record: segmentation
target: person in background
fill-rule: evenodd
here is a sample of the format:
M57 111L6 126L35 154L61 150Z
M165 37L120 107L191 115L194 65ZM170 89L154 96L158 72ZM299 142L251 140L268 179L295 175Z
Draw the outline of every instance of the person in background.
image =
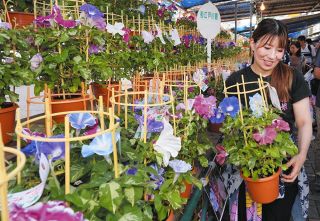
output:
M316 111L317 132L316 138L320 139L320 92L319 87L317 93L316 98L316 103L315 107ZM313 73L315 78L320 80L320 50L318 50L315 58L314 69L314 73ZM317 191L320 191L320 165L319 163L315 165L316 175L316 185Z
M303 35L302 35L298 37L298 40L301 46L301 52L304 56L306 59L306 68L305 73L311 68L313 64L313 60L316 55L316 51L314 46L313 45L309 45L306 41L306 37Z
M264 81L268 82L277 89L282 111L281 117L289 123L293 137L293 131L297 130L298 138L296 142L299 150L298 154L290 158L286 164L289 169L283 172L281 176L282 186L284 189L284 195L282 195L272 203L262 205L262 221L289 221L292 213L293 221L303 220L307 217L309 188L306 174L303 165L306 159L312 135L312 121L309 110L309 98L310 92L302 74L296 70L283 63L282 59L286 49L288 37L287 27L281 22L274 19L268 18L261 21L253 33L250 43L251 50L253 51L253 61L251 65L230 75L226 82L227 87L242 82L242 76L245 82L251 82L258 81L261 74ZM229 217L233 218L233 208L237 208L237 220L241 221L254 220L260 220L255 213L247 214L245 193L246 189L244 184L235 169L228 172L228 177L233 177L228 182L227 189L235 190L230 194L231 213ZM259 86L252 86L246 90L254 90ZM294 204L296 209L292 209ZM233 92L231 88L229 92ZM247 96L252 96L252 93Z
M304 68L305 64L305 58L301 53L301 47L300 43L296 41L297 42L292 42L290 45L290 66L294 67L296 69L300 72L303 73Z

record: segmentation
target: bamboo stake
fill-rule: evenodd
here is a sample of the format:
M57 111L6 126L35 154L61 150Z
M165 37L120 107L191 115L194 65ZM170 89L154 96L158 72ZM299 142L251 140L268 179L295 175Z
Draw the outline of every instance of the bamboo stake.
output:
M116 132L114 126L114 113L112 108L109 108L109 117L110 119L109 128L112 128L112 133L111 131L112 137L113 152L114 162L115 178L117 178L119 177L118 160L117 154L116 137Z
M247 108L248 108L247 95L246 97L245 90L246 92L244 77L245 76L241 75L243 88L244 92L245 106Z
M125 129L129 128L128 127L128 115L127 117L128 113L128 95L127 86L125 89Z
M51 137L52 136L51 127L52 122L51 121L51 111L50 107L51 103L51 99L49 98L45 98L45 123L46 133L47 137ZM51 90L49 89L48 89L49 91Z
M103 100L102 96L99 96L99 114L100 122L101 130L104 130L105 129L104 114Z
M176 135L176 121L175 117L176 119L175 112L174 99L172 91L172 86L170 86L170 98L172 102L171 103L172 112L173 116L174 132L175 137Z
M148 97L148 93L146 89L144 92L144 109L143 113L144 121L143 129L142 134L143 132L143 138L145 144L147 140L147 113Z
M69 118L67 114L65 117L65 195L69 194L70 192L70 139L69 141L70 135L70 129Z
M6 221L10 220L9 219L7 196L8 192L7 194L8 183L6 182L0 185L1 201L1 220ZM0 179L2 180L6 180L8 179L6 171L5 162L4 150L4 146L2 138L2 136L0 136ZM1 124L0 127L0 134L2 134L1 128Z

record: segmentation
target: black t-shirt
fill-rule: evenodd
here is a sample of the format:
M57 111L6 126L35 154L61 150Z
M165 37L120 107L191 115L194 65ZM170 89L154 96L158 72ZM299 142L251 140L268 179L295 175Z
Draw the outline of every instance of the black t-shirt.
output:
M282 112L282 117L285 121L289 123L292 132L293 131L295 120L293 110L293 103L297 102L305 98L310 96L310 92L307 83L306 83L302 74L294 69L293 70L292 87L289 92L290 98L288 102L284 102L280 101ZM257 82L260 76L253 71L250 66L234 73L226 80L226 86L228 87L237 83L242 83L242 74L244 78L244 82ZM258 89L258 83L253 83L251 84L246 84L246 91ZM249 97L250 97L257 93L261 92L257 91L247 94L247 103L249 106ZM263 77L264 81L270 82L272 76ZM228 92L236 92L236 87L231 87L233 88L228 89ZM244 97L241 96L242 104L245 104ZM238 90L243 91L242 86ZM267 96L269 96L269 93L267 89Z
M315 67L316 67L320 68L320 51L318 48L317 53L315 59L315 64L314 62ZM317 92L316 99L316 106L319 107L320 107L320 90L319 87ZM318 78L318 83L319 85L319 81L320 81Z

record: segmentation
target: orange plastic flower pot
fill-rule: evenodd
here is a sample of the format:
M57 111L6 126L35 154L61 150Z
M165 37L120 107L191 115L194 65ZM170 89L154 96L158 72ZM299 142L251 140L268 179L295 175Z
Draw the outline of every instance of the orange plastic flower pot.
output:
M191 194L192 188L192 184L188 183L187 181L183 181L185 185L186 189L185 187L185 191L180 193L180 196L183 198L189 199L189 198Z
M272 176L256 180L254 180L251 178L247 178L242 175L242 172L241 175L246 183L247 188L250 196L253 201L264 204L273 202L278 197L279 193L279 176L281 171L280 167L277 172L274 174Z
M51 107L52 113L66 112L69 111L81 111L86 109L86 106L87 100L85 100L81 97L79 98L74 98L62 100L52 100ZM56 116L53 116L53 120L57 123L63 123L65 115L60 115Z
M11 12L8 12L8 17L9 15L8 21L9 19L13 27L17 28L21 28L29 25L33 23L34 19L34 15L33 13L15 12L13 11L14 12L9 11Z
M114 88L115 94L118 94L119 90L119 83L104 84L104 85L96 83L91 83L92 87L94 96L98 99L100 95L101 96L103 97L103 102L105 107L111 107L111 104L110 99L112 95L112 88Z
M4 144L5 144L9 143L12 139L12 136L8 134L13 133L14 133L15 123L15 116L16 110L18 107L19 106L15 104L11 107L5 108L0 109L0 121L2 132L2 134L1 134Z
M174 212L171 210L169 215L167 219L165 220L168 221L174 221L175 219Z

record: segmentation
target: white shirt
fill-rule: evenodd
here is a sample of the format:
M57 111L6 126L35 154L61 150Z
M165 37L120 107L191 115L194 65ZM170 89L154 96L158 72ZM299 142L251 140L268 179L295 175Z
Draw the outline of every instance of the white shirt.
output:
M316 51L314 46L312 45L310 45L311 51L311 52L309 51L308 44L306 43L304 48L301 47L301 52L304 56L306 60L306 63L309 64L313 63L312 61L312 57L315 57L316 55Z

